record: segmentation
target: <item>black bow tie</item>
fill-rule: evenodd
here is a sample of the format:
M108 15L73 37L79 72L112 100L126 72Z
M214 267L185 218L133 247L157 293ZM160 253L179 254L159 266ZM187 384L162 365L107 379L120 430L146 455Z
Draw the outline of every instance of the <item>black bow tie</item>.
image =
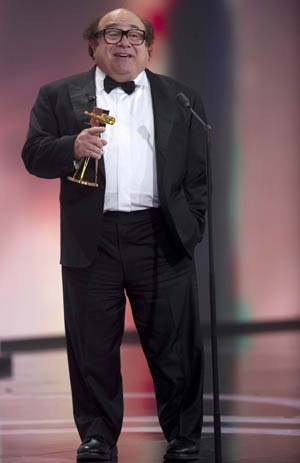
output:
M135 83L134 81L122 82L122 83L114 81L113 79L108 76L106 76L104 80L104 90L108 93L109 93L115 88L119 87L122 88L129 96L135 89Z

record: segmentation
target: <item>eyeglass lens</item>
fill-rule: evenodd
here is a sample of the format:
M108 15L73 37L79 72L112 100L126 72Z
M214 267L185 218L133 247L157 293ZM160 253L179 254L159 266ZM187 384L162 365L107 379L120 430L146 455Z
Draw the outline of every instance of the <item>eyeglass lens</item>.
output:
M104 36L105 40L109 43L117 43L122 40L124 34L125 35L127 36L128 40L131 44L142 44L145 38L145 34L144 31L134 30L134 29L126 31L124 31L120 29L108 29L104 30Z

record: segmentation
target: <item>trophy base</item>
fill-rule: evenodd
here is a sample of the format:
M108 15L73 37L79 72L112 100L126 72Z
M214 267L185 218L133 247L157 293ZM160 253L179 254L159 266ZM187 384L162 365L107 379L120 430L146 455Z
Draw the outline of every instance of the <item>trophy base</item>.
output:
M69 180L83 185L95 187L98 187L98 183L92 182L91 182L84 180L79 179L69 176L66 178Z

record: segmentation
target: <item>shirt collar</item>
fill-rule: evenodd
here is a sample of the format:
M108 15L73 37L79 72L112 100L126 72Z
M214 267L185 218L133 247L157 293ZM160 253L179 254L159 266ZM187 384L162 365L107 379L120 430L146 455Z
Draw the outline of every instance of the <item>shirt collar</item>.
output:
M96 89L99 91L104 89L104 79L106 75L97 65L96 67L95 77ZM145 71L143 70L134 80L135 83L137 87L141 87L141 88L149 86L149 82Z

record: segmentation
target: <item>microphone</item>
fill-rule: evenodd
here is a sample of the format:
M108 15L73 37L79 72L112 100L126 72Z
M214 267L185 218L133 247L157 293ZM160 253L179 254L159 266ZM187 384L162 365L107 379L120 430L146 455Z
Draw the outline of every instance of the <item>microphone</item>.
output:
M176 96L176 100L178 101L180 105L186 108L190 108L190 101L187 96L183 93L178 93Z
M96 96L94 96L90 95L89 97L88 95L88 100L91 101L92 101L96 100Z
M199 115L191 106L189 98L183 93L181 92L176 95L176 99L181 106L190 110L192 113L202 125L205 129L208 132L213 128L203 120Z

